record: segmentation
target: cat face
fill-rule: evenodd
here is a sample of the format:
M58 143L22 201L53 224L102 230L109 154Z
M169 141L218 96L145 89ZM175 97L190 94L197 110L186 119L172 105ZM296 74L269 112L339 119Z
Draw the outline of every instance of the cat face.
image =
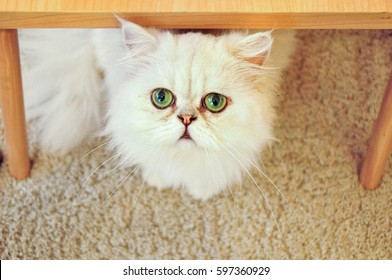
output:
M154 174L161 173L160 180L166 184L195 188L193 178L210 174L218 178L218 173L231 172L238 182L244 167L248 168L257 156L260 150L271 138L271 124L273 117L273 94L267 73L263 73L262 65L270 48L272 41L269 33L258 33L247 36L240 33L229 33L218 37L199 33L174 34L167 31L147 31L136 25L129 23L123 23L123 35L127 48L125 57L121 66L127 74L113 95L110 106L108 127L114 144L119 150L124 150L132 164L141 164L142 168ZM229 175L209 183L215 192L233 181ZM219 166L220 171L203 170L212 157ZM173 181L161 177L170 172L177 177L184 177ZM152 167L160 161L166 172L161 172ZM187 171L193 167L193 174ZM181 165L189 167L182 170Z

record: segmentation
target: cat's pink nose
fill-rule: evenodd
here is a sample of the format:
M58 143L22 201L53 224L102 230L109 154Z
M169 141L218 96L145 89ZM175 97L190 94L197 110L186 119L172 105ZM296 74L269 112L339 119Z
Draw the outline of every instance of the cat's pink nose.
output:
M187 126L191 124L192 122L193 121L197 119L197 117L195 116L183 114L184 115L178 115L178 117L182 122L185 126Z

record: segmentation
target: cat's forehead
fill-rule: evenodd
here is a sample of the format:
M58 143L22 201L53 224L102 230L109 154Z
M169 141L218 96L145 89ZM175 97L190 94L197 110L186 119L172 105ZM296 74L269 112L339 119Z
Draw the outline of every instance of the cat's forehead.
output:
M227 65L231 63L232 57L230 53L230 44L219 37L197 33L186 33L188 34L162 36L160 39L159 49L157 53L157 60L161 62L158 67L159 73L159 77L178 95L183 95L188 97L199 96L211 91L218 91L225 85L225 81L228 77L227 69Z
M231 58L231 53L230 42L223 37L219 37L198 33L186 33L188 34L174 35L174 39L172 42L173 46L171 49L172 54L171 55L177 65L190 64L195 68L199 67L204 68L200 70L208 71L210 69L219 68L226 64L227 60Z

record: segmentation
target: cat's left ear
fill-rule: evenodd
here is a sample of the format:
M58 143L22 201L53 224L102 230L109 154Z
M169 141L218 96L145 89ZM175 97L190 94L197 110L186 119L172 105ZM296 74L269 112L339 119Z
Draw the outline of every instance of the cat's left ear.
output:
M260 32L248 35L239 42L237 49L241 57L245 58L249 62L261 66L264 62L265 59L268 55L271 49L273 41L272 32L268 31L266 32Z
M148 31L142 27L138 25L116 16L117 20L120 22L121 26L122 34L124 42L129 49L132 49L139 46L140 47L147 48L155 45L156 41L155 37Z

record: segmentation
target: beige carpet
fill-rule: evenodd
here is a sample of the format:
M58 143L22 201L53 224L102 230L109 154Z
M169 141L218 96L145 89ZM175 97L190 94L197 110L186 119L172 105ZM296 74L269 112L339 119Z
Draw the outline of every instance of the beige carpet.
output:
M217 196L207 203L196 202L186 195L170 190L160 192L144 186L138 194L143 182L138 176L123 185L102 205L105 200L127 175L130 170L117 170L109 172L115 164L105 165L86 182L85 188L78 197L79 190L91 172L111 155L102 147L79 161L82 156L106 140L91 143L65 156L44 153L31 143L31 156L34 162L31 177L24 182L16 182L8 176L6 159L0 169L1 203L0 258L5 259L251 259L392 259L392 160L390 159L381 187L374 191L364 191L358 184L357 169L365 152L372 125L377 114L392 63L392 31L298 31L299 45L292 65L285 75L276 133L280 140L263 153L263 168L287 200L265 179L257 171L252 174L268 196L270 208L250 178L234 189L234 198L229 191ZM29 127L30 141L34 140L34 129Z

